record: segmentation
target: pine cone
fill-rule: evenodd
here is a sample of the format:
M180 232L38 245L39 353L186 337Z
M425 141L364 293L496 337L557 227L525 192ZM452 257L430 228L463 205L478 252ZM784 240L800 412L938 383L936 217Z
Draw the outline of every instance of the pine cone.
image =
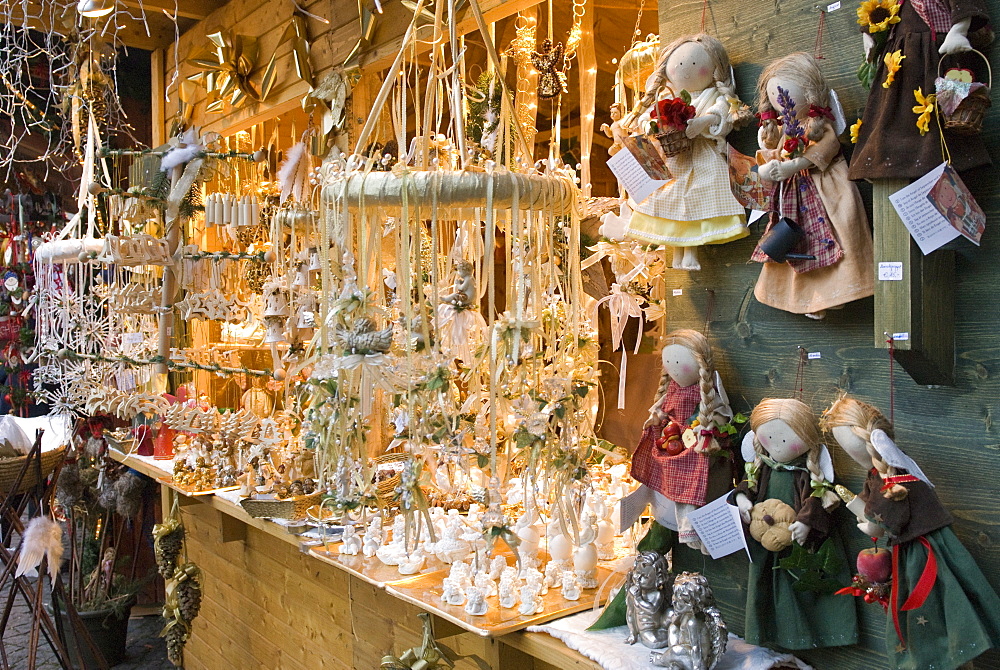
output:
M165 634L165 638L168 660L174 665L181 668L183 664L183 651L187 636L186 630L183 625L173 625Z
M155 557L159 574L166 580L173 576L176 570L177 561L182 551L184 538L184 530L183 526L179 526L176 530L167 534L160 538L155 543Z
M198 614L202 603L202 591L197 574L185 578L178 583L176 592L178 600L181 617L185 623L189 625L195 618ZM179 570L185 570L189 567L195 567L190 563Z

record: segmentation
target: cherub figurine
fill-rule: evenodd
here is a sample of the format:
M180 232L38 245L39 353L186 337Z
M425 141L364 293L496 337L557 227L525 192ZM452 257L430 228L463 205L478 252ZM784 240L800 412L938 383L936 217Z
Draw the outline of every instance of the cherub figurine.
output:
M346 525L343 530L342 543L340 549L340 554L353 556L358 554L362 548L362 538L357 534L353 525Z
M575 572L571 570L565 570L562 574L561 584L563 597L567 600L575 601L580 599L581 593L581 588Z
M543 608L540 597L543 587L540 573L536 570L532 570L529 574L525 583L520 590L520 596L521 604L519 610L520 615L530 616L541 612Z
M455 263L456 275L452 293L442 297L442 301L458 308L468 308L474 305L476 300L476 286L475 279L473 275L473 264L467 260L460 260Z
M664 621L669 645L663 652L651 654L652 665L678 670L712 670L725 652L728 640L728 632L719 610L715 605L714 597L705 577L701 574L684 572L674 581L672 608L668 611Z
M665 557L661 554L651 551L643 551L638 554L632 568L627 575L625 586L626 596L626 621L629 631L626 641L630 645L639 642L650 649L661 649L669 644L667 633L662 626L662 620L667 608L665 593L670 581L669 568Z
M608 150L609 155L613 156L619 151L624 148L624 138L627 134L620 124L625 112L625 107L623 103L619 102L615 102L610 107L611 124L602 124L600 130L609 138L613 140L612 146Z
M517 568L509 566L503 569L500 579L499 588L499 602L501 607L506 608L511 608L517 605L518 599L518 591L520 584Z
M364 538L362 549L363 553L366 558L370 558L375 555L381 545L382 539L382 516L374 516L368 526Z
M465 601L465 594L463 589L456 579L451 577L445 577L442 582L443 589L441 597L443 602L447 604L457 606L462 605Z
M488 610L488 604L482 591L474 586L466 588L466 593L467 601L465 607L465 612L470 615L475 616L480 616L485 615Z

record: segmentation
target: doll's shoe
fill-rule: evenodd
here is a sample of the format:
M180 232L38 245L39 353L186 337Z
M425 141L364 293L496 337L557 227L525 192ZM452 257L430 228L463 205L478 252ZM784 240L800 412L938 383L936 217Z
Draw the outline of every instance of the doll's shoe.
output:
M826 310L821 310L814 313L806 313L803 315L810 319L817 320L821 320L825 318L826 314Z

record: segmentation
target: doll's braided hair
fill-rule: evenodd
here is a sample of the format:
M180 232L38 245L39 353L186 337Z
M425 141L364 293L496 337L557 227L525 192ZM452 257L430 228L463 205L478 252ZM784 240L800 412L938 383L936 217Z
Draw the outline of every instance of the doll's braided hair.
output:
M763 117L768 111L780 114L781 110L775 110L770 101L767 91L767 83L776 76L795 81L802 89L806 100L796 100L796 106L800 109L813 105L820 107L830 107L830 88L814 56L805 52L797 52L771 62L762 72L758 79L756 104L759 112ZM761 149L777 149L782 136L781 122L777 119L764 120L759 136ZM817 141L823 137L827 127L823 118L817 117L805 119L804 124L807 139Z
M867 451L875 468L883 478L897 475L896 469L888 464L875 448L871 439L871 433L877 429L883 430L890 438L895 439L892 425L888 420L876 407L853 398L843 395L825 412L821 422L822 428L828 432L839 426L849 426L852 432L863 440ZM883 493L886 498L897 501L905 498L909 491L897 483Z
M707 429L716 428L726 423L728 418L724 412L728 409L715 386L715 364L710 342L702 333L691 329L681 329L667 335L664 342L664 348L676 344L684 347L691 352L699 368L699 382L700 398L698 416L699 425ZM660 409L663 399L671 380L664 365L656 395L656 399L650 410L650 416L645 425L661 425L670 418Z
M668 82L666 71L668 58L682 45L688 43L699 43L705 49L712 61L713 67L713 82L717 89L728 96L737 98L728 55L722 43L714 37L703 33L695 35L684 36L675 40L662 49L654 69L653 75L647 84L647 88L638 106L647 107L654 104L657 100L659 92ZM675 94L681 93L677 90Z
M806 463L812 481L820 483L828 483L820 468L819 459L821 448L821 436L816 417L811 408L800 400L771 398L762 400L753 410L750 417L750 425L755 434L753 444L756 457L752 465L752 470L757 473L762 463L760 456L765 450L756 434L761 426L773 420L781 420L791 428L793 432L805 441L809 448ZM839 497L831 490L827 490L822 497L823 507L829 509L839 504Z

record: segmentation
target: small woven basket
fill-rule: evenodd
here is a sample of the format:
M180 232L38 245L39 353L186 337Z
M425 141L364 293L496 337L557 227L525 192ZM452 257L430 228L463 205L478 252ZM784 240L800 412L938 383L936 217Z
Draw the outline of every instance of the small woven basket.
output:
M306 511L311 507L320 503L322 496L322 490L311 494L282 499L263 499L251 497L240 501L241 506L252 518L304 519L307 515Z
M942 114L945 129L960 135L977 135L981 132L985 116L991 105L990 93L992 84L992 71L988 59L980 52L972 49L972 53L978 54L986 64L989 74L989 79L984 88L977 89L965 98L951 114ZM943 57L939 63L939 77L943 60Z
M685 129L672 130L662 133L657 133L657 137L666 156L673 157L690 150L693 143L692 139L687 137Z
M62 461L66 451L66 447L61 445L58 449L41 452L41 465L40 470L34 466L29 466L15 492L11 490L28 457L22 456L0 459L0 492L7 494L23 494L38 484L50 475Z
M396 490L401 482L401 474L397 473L389 477L376 482L376 499L379 507L384 508L392 508L398 506L398 501L396 498ZM377 473L377 466L392 463L401 463L411 459L411 455L407 453L392 453L390 454L385 454L374 459L374 463Z

